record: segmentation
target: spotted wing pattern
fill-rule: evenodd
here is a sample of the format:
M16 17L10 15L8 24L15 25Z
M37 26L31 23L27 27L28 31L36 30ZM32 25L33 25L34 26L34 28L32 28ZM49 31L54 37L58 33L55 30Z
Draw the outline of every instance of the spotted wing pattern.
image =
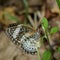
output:
M22 24L11 24L6 30L6 32L7 36L11 39L13 43L22 47L25 51L25 52L32 53L32 54L36 52L37 50L37 48L36 43L39 42L40 36L39 32L34 30L33 28L26 26Z

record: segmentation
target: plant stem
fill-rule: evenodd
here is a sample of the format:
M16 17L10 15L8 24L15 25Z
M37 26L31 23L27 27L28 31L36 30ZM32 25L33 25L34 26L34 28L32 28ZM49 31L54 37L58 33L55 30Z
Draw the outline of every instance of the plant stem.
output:
M52 57L52 60L54 60L54 55L53 57L54 51L53 53L54 50L52 46L53 42L52 44L51 38L49 34L48 30L44 30L47 37L47 39L50 49Z
M27 23L28 11L28 5L27 0L22 0L25 10L25 22L24 20L25 24Z
M51 40L51 38L47 29L44 28L44 26L42 26L42 30L43 29L45 34L47 38L47 40L49 44L50 49L52 50L54 49L50 46L53 44Z
M38 47L37 49L37 54L38 60L40 60L40 53Z
M39 39L39 44L38 44L35 46L39 45L39 47L37 47L37 54L38 60L42 60L41 52L40 52L41 40L42 38Z
M27 19L28 13L28 5L27 0L22 0L24 5L25 11L25 15Z

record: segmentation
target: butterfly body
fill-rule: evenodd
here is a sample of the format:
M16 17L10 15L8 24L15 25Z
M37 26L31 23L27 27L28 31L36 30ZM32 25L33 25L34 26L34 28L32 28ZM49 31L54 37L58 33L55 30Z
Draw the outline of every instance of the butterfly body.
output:
M40 46L36 46L36 43L40 41L40 36L39 32L30 27L26 26L22 24L17 24L19 25L12 24L14 25L10 25L6 30L6 33L12 41L13 43L22 47L26 52L30 53L34 54L33 53L37 52L37 48Z

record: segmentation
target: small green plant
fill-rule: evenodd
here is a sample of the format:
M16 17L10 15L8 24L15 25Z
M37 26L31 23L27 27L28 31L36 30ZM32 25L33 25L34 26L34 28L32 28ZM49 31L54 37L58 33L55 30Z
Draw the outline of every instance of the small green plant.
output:
M53 34L57 32L58 31L58 27L53 27L52 29L51 27L50 34Z
M51 51L50 50L47 50L43 53L42 60L51 60Z
M41 22L42 24L42 28L43 26L45 30L46 29L48 28L48 20L44 17L45 18L42 18Z
M44 29L45 35L49 43L50 49L51 47L51 39L50 35L56 33L58 31L58 27L54 27L49 30L51 31L48 30L49 24L48 26L48 21L45 17L43 18L42 18L41 22L43 23L41 24L42 26L43 31ZM43 58L41 59L46 60L51 60L51 51L49 49L47 52L46 50L43 54Z

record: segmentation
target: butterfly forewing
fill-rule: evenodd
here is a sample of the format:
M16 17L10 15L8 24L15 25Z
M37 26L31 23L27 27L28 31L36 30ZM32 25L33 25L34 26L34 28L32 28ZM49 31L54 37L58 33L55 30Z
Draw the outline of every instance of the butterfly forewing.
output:
M10 24L8 28L6 30L7 35L9 36L12 41L18 40L17 39L19 36L19 41L23 35L29 32L34 31L32 28L27 27L22 24L18 25L12 24Z

